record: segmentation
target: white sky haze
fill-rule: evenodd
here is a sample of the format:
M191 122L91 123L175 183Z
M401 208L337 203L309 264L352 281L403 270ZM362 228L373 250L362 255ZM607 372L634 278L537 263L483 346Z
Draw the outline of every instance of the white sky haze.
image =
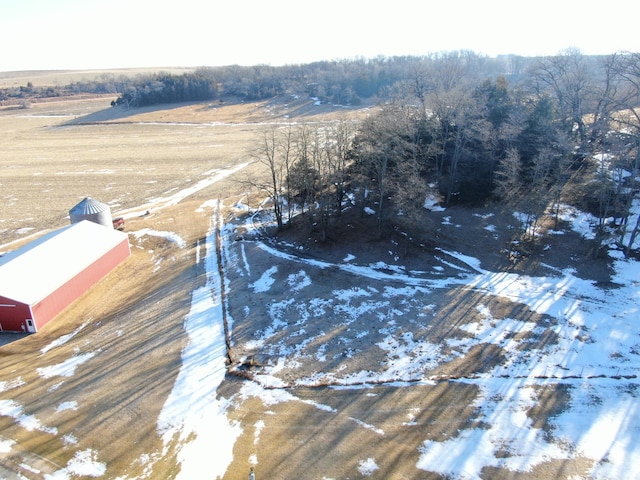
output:
M178 2L143 0L0 0L0 71L64 69L98 69L102 68L243 65L267 64L277 65L362 57L417 55L464 49L491 56L508 53L530 56L555 54L566 48L575 47L585 54L607 54L619 51L640 51L640 37L635 24L640 8L635 0L613 0L594 6L583 1L567 0L541 0L527 3L502 0L415 1L327 0L320 2L304 2L288 0L182 0Z

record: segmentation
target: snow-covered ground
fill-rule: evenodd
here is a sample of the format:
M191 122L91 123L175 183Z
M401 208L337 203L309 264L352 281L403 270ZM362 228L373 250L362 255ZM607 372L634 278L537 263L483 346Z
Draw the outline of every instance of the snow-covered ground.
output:
M550 345L529 351L516 348L512 334L542 328L537 325L515 318L494 318L484 305L477 306L484 320L465 327L467 335L448 344L463 352L480 343L499 345L506 353L506 360L489 371L459 381L477 383L481 393L475 402L488 428L463 430L455 437L442 442L424 441L417 467L457 478L478 478L483 467L494 466L517 471L528 471L537 464L554 459L562 460L581 456L593 460L592 478L628 478L630 467L640 462L640 419L639 380L636 375L640 357L640 264L613 252L617 289L605 290L577 277L570 269L552 277L528 277L511 273L482 271L479 260L448 251L477 272L438 282L430 281L428 287L437 288L460 283L488 295L499 295L527 305L532 311L549 315L558 320L553 328L558 340ZM192 314L186 325L192 343L184 353L183 371L166 406L159 428L167 430L165 417L172 417L171 426L185 438L193 432L197 439L184 447L181 457L183 471L180 478L188 478L205 457L200 447L215 428L224 429L230 439L237 438L239 428L226 422L224 401L215 400L215 386L203 393L198 378L211 374L221 381L224 367L224 343L217 286L213 283L193 294ZM535 387L560 383L571 386L571 399L567 408L552 418L554 441L526 415L535 404ZM278 381L267 369L258 382L248 382L242 394L261 396L269 403L296 400L290 392L264 389L265 385L277 385ZM403 365L403 371L419 372L426 370L421 362L438 362L438 349L417 342L411 349L429 348L429 356L408 356ZM253 286L256 291L269 291L278 259L292 257L264 245L274 256L274 267L267 269ZM347 262L341 267L371 278L384 275L378 265L368 267L351 265ZM357 388L366 388L366 382L384 381L383 375L374 379L368 369L360 376L352 374L347 382ZM205 257L209 277L215 282L217 268L210 238ZM377 469L376 459L365 454L358 469L363 476L373 474ZM219 452L216 474L222 475L232 460L231 449ZM305 285L309 282L303 267L292 285ZM574 216L577 227L585 233L582 217ZM215 339L214 345L202 345L203 338ZM511 452L507 458L497 453L506 448ZM314 266L319 266L318 261L296 260ZM398 341L391 334L386 344L392 345ZM407 284L416 286L415 278L407 277ZM203 407L193 409L194 398ZM347 310L350 303L346 300L340 307ZM232 234L222 227L223 238Z
M415 467L457 478L478 478L483 467L494 466L524 472L545 461L584 457L593 460L590 478L629 478L629 471L640 462L640 379L636 378L640 355L640 264L612 251L616 289L605 290L576 276L574 270L559 271L557 276L531 277L480 269L480 260L454 252L445 252L471 268L454 278L422 280L384 265L356 265L354 256L347 256L339 268L370 279L392 277L414 288L442 288L460 284L479 292L508 298L528 306L532 311L553 317L556 321L551 327L558 341L525 352L514 343L514 333L540 330L541 326L516 318L495 318L484 304L476 306L482 320L465 325L461 338L451 338L445 346L463 354L478 344L495 344L505 352L505 360L488 371L457 381L477 384L480 392L475 405L481 413L484 427L461 430L457 436L440 442L426 439L419 447L420 457ZM241 433L240 425L229 422L226 411L234 400L217 397L216 390L225 377L225 341L222 321L221 286L213 226L196 259L205 266L207 283L193 292L191 310L183 325L190 339L182 355L182 369L158 419L158 429L168 449L173 439L180 438L180 479L192 479L205 468L212 477L222 476L231 463L234 441ZM570 385L570 400L566 408L553 417L553 441L526 414L536 404L536 388L560 383ZM300 263L300 270L291 281L291 289L312 286L304 267L324 267L323 263L299 258L264 244L260 247L273 255L274 265L258 274L260 279L251 285L255 291L269 291L278 262L291 259ZM280 363L264 370L255 383L247 381L240 396L259 396L269 403L298 400L290 391L264 388L278 384L277 369L283 367ZM98 451L79 450L67 466L45 479L68 479L79 475L103 477L109 467L99 460ZM402 372L423 372L439 361L446 362L443 346L428 344L417 338L403 348L407 351L428 351L430 355L407 355L402 362ZM0 415L12 417L28 429L56 433L23 411L21 405L9 400L1 400ZM367 370L339 379L348 388L363 388L390 379L388 370L377 374ZM37 371L42 377L74 375L75 367L90 359L90 354L79 355ZM367 295L367 291L335 291L335 300L346 316L356 319L360 312L348 301L351 295ZM357 471L364 476L375 475L380 461L364 452ZM171 232L144 230L133 235L161 235L182 246L181 238ZM398 338L391 332L380 348L402 351ZM232 226L220 225L223 250L234 237ZM74 332L41 349L43 353L69 340L86 326L82 325ZM572 215L577 229L588 235L583 216ZM407 291L399 288L385 290L385 296L407 296ZM14 388L21 380L0 383L0 392ZM0 439L0 451L10 451L13 443ZM58 409L76 409L74 402L65 402ZM223 435L228 440L222 445L213 441ZM435 380L426 376L419 380L426 384ZM268 333L255 341L269 342ZM252 456L249 461L259 466L259 458ZM214 203L206 206L217 211L220 206ZM508 458L498 453L508 448ZM300 379L301 386L310 379Z
M216 399L216 389L224 379L226 371L226 347L223 320L221 294L221 280L218 270L214 233L212 229L206 240L204 261L207 274L207 283L193 292L191 310L185 322L185 327L190 342L182 354L182 366L175 385L160 415L158 426L167 446L178 434L183 446L178 456L181 463L180 478L193 479L207 471L215 478L223 475L232 457L234 442L241 432L238 426L229 424L225 415L226 401ZM191 434L195 434L194 441L186 441ZM220 438L225 438L225 442L215 441Z

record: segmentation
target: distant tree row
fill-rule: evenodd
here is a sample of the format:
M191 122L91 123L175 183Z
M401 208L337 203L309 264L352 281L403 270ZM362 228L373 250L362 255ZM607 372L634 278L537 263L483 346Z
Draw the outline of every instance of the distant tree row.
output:
M279 227L285 227L292 204L304 209L325 238L339 222L346 204L375 212L380 236L389 228L400 228L411 232L424 208L425 198L439 197L441 204L498 202L523 218L519 239L535 240L542 216L558 218L559 206L565 202L592 213L598 220L595 253L614 240L628 252L640 233L640 221L628 224L632 205L640 202L640 53L617 54L605 57L586 57L573 49L556 56L537 59L510 81L505 74L487 77L486 63L477 56L464 54L425 58L408 75L394 83L379 111L358 125L340 124L332 128L310 126L275 128L262 140L258 158L268 167L271 181L265 187L274 202Z
M139 107L170 103L196 101L203 101L213 99L217 93L217 83L213 78L196 72L179 75L174 75L163 73L141 78L136 82L126 86L123 93L113 102L111 106L122 105L129 107Z
M387 98L390 88L409 77L426 62L443 60L449 58L466 58L469 63L473 63L479 75L491 76L493 74L504 73L506 69L516 72L512 65L518 63L513 59L491 59L466 51L437 54L421 57L408 56L404 57L379 57L371 59L356 59L314 62L309 64L291 65L276 67L261 65L249 67L233 66L206 69L220 81L221 91L249 100L263 99L289 92L304 93L326 103L345 105L358 105L363 99L380 98Z
M513 56L493 59L467 51L432 54L427 56L385 57L336 60L274 67L269 65L204 67L183 75L170 75L165 73L130 76L107 73L100 75L97 79L77 81L65 86L34 87L31 83L20 87L0 89L0 100L28 98L32 99L83 93L90 94L115 94L125 103L136 95L163 101L172 101L172 87L168 87L165 95L158 95L159 82L168 84L194 80L198 83L209 83L216 86L214 95L221 94L233 95L246 100L264 99L290 92L308 95L326 103L355 105L365 99L386 98L391 87L411 77L428 62L453 62L463 58L483 78L503 74L512 82L533 59Z
M0 89L0 102L6 102L22 100L26 100L34 98L48 98L57 97L63 95L65 91L61 88L48 86L46 87L34 87L32 83L29 82L24 86L5 88Z

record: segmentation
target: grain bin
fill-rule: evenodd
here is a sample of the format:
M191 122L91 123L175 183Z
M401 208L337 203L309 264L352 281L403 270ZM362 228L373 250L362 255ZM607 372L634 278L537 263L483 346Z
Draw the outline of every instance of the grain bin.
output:
M113 226L111 211L109 206L94 199L86 197L69 211L69 213L71 224L74 224L86 220L112 228Z

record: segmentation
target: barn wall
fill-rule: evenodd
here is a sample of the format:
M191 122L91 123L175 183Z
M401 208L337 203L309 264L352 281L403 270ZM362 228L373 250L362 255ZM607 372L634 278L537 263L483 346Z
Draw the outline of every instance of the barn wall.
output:
M23 304L2 296L0 296L0 326L2 331L15 332L24 332L23 326L26 330L25 320L32 317L31 311L28 305ZM13 307L8 305L16 305Z
M124 239L121 243L90 265L77 275L50 294L32 307L36 328L38 330L60 313L68 306L100 280L130 255L130 251L128 239Z

